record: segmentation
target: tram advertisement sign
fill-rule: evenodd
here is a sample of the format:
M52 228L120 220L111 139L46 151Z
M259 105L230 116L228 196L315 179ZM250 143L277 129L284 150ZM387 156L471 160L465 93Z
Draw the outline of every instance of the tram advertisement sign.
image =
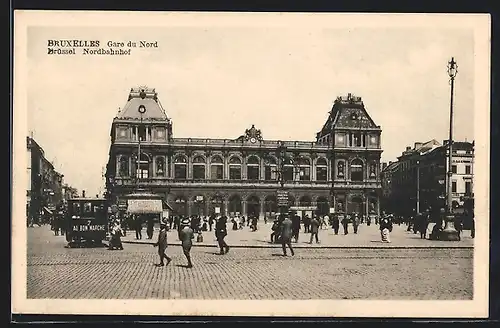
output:
M277 206L280 207L285 207L289 205L288 192L289 191L283 190L278 190L277 193Z

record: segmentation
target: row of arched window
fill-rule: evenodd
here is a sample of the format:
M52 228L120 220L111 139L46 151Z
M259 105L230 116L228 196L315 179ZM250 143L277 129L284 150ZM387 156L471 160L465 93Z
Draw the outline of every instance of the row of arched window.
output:
M263 176L261 176L261 167L259 158L255 156L249 156L244 166L240 157L232 156L229 160L226 169L222 156L215 155L210 158L208 166L206 159L201 156L195 156L192 161L192 178L197 181L206 179L217 180L226 179L224 172L228 169L227 180L241 180L243 176L243 169L246 168L246 180L259 180L263 179L267 181L277 180L279 171L277 160L273 157L264 158ZM285 157L282 174L282 178L286 181L298 180L303 181L313 181L311 162L309 158L301 157L294 160ZM138 164L126 156L119 156L118 176L126 177L132 175L135 169L138 178L147 178L151 176L152 162L149 155L141 153L141 160ZM176 156L173 161L174 166L172 176L176 179L188 179L188 161L186 156ZM354 159L350 164L350 181L363 181L365 177L364 162L360 159ZM316 160L315 171L315 181L328 181L328 163L325 158L321 157ZM154 175L160 177L168 176L164 157L159 156L154 159L155 168ZM337 161L337 178L345 179L345 161ZM371 163L369 169L369 179L376 179L377 163ZM132 165L132 172L128 169ZM209 167L209 175L206 174Z

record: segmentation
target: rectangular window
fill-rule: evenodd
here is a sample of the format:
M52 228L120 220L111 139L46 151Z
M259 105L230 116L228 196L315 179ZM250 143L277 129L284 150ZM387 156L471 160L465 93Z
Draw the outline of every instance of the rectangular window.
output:
M283 180L286 181L292 181L293 179L293 174L294 170L293 166L285 166L283 170Z
M259 180L259 167L257 166L248 166L247 169L247 176L248 180Z
M452 192L455 193L457 192L457 183L456 181L452 181Z
M229 178L232 180L241 180L241 167L239 166L230 166L229 171Z
M177 179L186 179L187 175L186 165L182 165L176 164L175 166L174 173L174 177Z
M316 172L316 180L319 181L327 181L327 168L325 167L317 167Z
M300 181L309 181L311 180L310 173L310 168L308 167L301 167L299 171L299 177Z
M456 175L457 171L457 165L453 165L451 166L452 170L452 173L455 173Z
M205 166L203 165L193 165L193 179L198 180L206 179L205 178Z
M465 174L471 174L471 167L470 165L466 165L465 168Z
M471 195L472 193L472 185L470 181L466 181L465 184L465 194L467 195Z
M275 166L266 166L265 169L265 180L268 181L276 180L277 177L276 168Z
M211 168L211 179L214 180L219 180L223 179L223 165L212 165Z

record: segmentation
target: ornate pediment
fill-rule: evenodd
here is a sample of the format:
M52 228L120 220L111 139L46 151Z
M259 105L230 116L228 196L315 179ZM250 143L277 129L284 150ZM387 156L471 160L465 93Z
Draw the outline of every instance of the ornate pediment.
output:
M237 139L242 139L246 141L249 141L254 142L263 140L261 130L254 128L256 127L252 124L251 128L245 130L245 134L243 135L239 138Z

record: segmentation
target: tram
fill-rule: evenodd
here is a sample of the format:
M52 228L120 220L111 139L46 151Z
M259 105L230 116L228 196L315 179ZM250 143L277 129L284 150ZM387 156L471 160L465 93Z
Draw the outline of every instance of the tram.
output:
M108 211L109 205L108 200L101 198L74 198L67 201L67 211L65 220L67 229L66 238L69 247L81 247L85 245L102 245L102 243L106 238L108 231Z

